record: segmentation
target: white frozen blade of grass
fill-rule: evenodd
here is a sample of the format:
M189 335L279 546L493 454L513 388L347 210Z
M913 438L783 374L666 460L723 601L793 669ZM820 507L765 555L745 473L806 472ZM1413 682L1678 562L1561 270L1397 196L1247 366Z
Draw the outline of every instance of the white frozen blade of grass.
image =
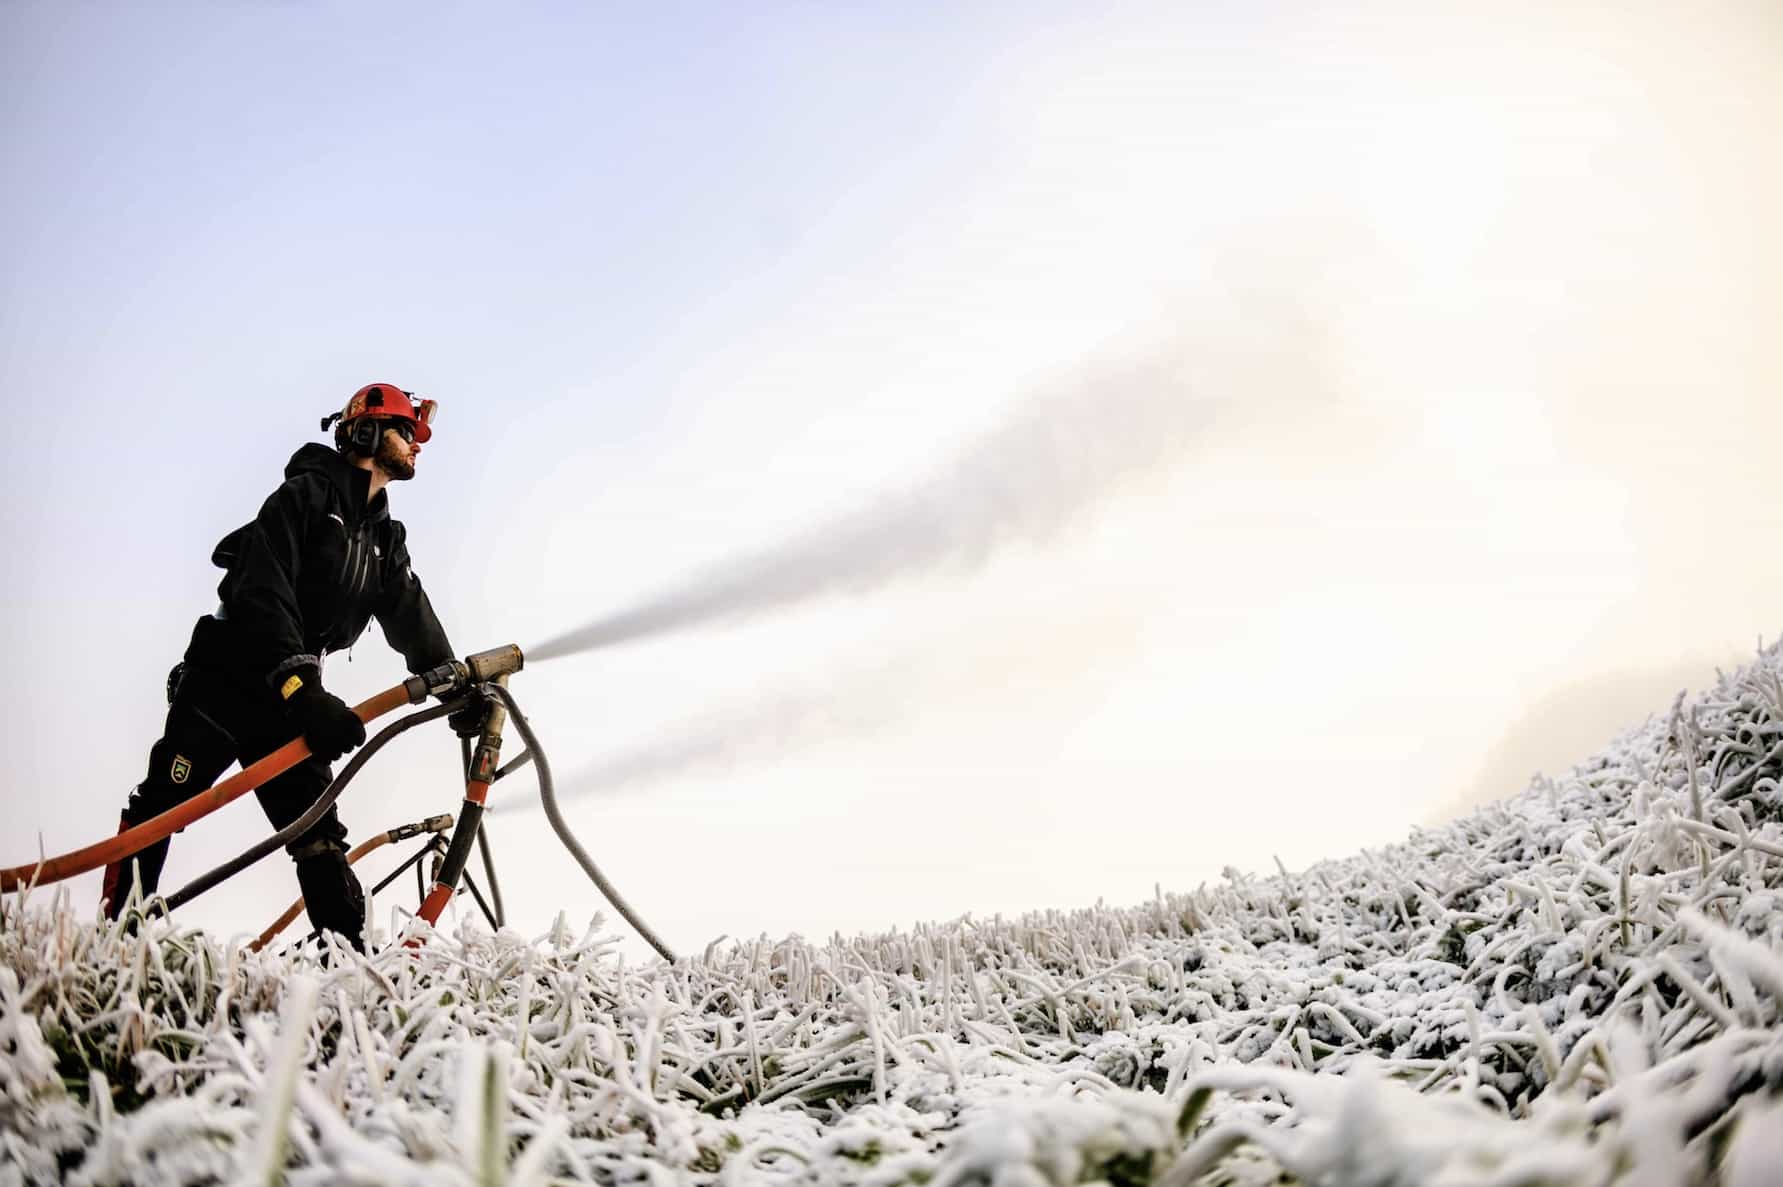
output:
M406 1184L755 1183L1031 1187L1061 1184L1581 1185L1776 1183L1783 1108L1783 657L1773 648L1693 701L1682 700L1560 778L1401 844L1263 879L1230 872L1225 883L1135 906L939 924L815 945L796 938L735 944L677 964L626 965L597 921L578 938L562 920L537 940L468 926L412 949L251 954L159 920L130 931L81 921L45 890L7 901L0 920L0 1183L159 1184L246 1182Z

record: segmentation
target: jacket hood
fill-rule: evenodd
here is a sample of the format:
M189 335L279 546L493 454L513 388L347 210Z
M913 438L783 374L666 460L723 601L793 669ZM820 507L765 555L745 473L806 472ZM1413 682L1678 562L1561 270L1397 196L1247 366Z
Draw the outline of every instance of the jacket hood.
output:
M303 445L292 455L285 468L284 475L287 480L310 474L323 478L339 492L350 521L356 524L364 519L381 519L389 516L387 491L380 491L368 505L366 496L371 477L370 472L352 465L337 450L319 443L311 442Z

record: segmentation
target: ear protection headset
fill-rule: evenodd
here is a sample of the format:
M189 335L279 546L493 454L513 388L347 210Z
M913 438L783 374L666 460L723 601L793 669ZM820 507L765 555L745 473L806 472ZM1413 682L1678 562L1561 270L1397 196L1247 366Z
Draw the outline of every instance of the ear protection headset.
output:
M376 456L382 436L383 422L369 417L363 417L353 422L348 437L348 447L351 452L364 457Z
M382 388L374 385L365 394L365 412L361 412L346 429L346 435L341 444L345 452L368 458L376 456L382 437L384 422L370 414L369 409L384 407L384 392ZM338 412L322 419L321 426L325 430L343 416Z
M365 411L352 425L349 433L348 444L351 452L364 457L375 457L382 438L383 422L369 410L376 408L381 409L384 404L384 389L373 385L365 396Z

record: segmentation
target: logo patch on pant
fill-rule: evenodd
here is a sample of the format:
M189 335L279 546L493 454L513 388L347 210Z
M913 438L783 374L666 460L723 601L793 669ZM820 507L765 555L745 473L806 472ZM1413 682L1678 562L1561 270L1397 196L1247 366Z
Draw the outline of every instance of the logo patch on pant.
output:
M171 781L176 784L183 784L189 777L191 770L191 764L189 759L182 755L176 755L171 767Z

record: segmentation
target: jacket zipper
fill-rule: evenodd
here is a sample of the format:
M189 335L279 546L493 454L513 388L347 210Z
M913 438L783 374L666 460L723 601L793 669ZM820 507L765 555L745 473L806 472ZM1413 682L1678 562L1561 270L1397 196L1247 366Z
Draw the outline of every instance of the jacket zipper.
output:
M363 591L369 572L369 563L370 551L365 538L366 534L363 524L357 534L356 541L359 550L358 567L352 585L348 604L350 613L356 606L359 598Z
M369 550L365 547L363 525L358 529L347 533L347 550L337 583L345 583L346 595L340 615L330 630L327 642L333 643L351 618L366 571L365 557Z

